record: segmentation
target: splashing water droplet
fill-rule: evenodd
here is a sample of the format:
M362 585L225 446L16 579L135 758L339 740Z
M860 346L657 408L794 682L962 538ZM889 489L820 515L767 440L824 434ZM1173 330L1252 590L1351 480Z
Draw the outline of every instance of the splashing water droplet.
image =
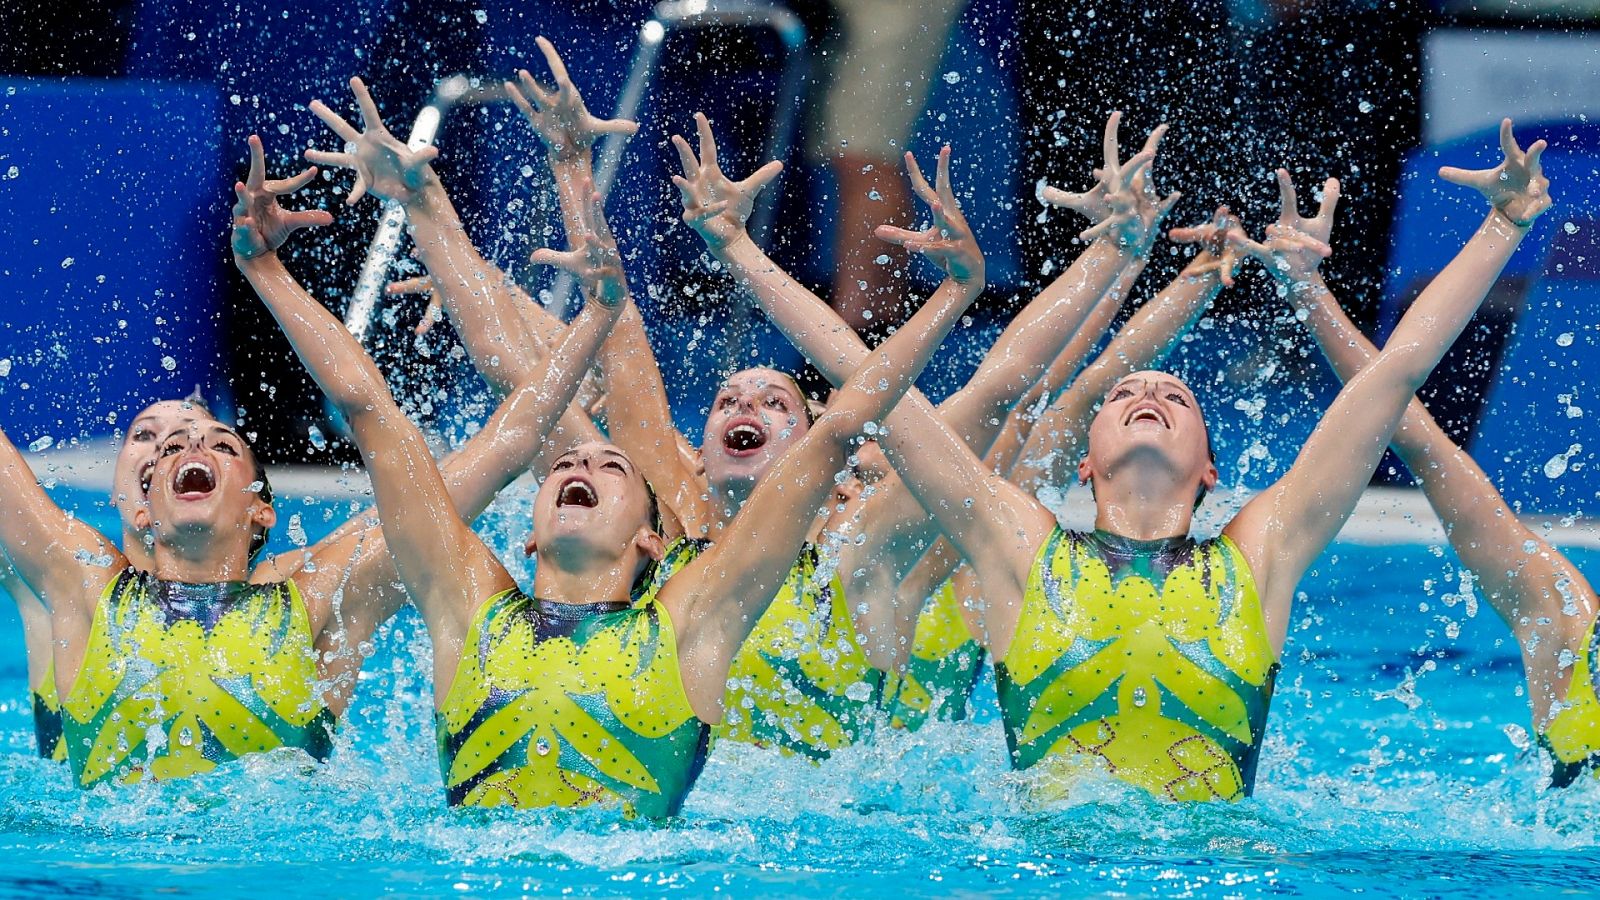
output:
M1566 234L1576 234L1579 230L1579 226L1575 223L1567 220L1562 227Z
M488 16L486 11L482 9L474 9L473 14L474 18L478 24L486 24L488 20Z
M541 756L547 756L551 750L550 744L546 738L541 737L536 740L535 746L536 752Z
M308 430L308 434L309 440L313 447L319 450L324 450L327 446L327 439L319 427L315 425L311 425Z
M37 439L29 444L28 448L30 452L41 452L51 447L54 443L54 437L46 435Z
M1563 347L1571 346L1576 336L1571 332L1567 332L1558 336L1555 341L1558 346Z
M162 367L167 371L175 371L177 366L177 362L173 356L164 356L161 361Z
M1134 689L1132 693L1132 698L1133 704L1137 707L1143 707L1147 704L1148 700L1146 689L1141 686Z
M952 71L947 71L942 77L945 83L953 85L959 83L961 80L961 76L958 72Z
M1364 99L1358 102L1358 110L1364 114L1372 112L1375 107L1370 101Z
M878 265L885 265L891 262L890 257L886 254L881 254L874 259L874 263Z

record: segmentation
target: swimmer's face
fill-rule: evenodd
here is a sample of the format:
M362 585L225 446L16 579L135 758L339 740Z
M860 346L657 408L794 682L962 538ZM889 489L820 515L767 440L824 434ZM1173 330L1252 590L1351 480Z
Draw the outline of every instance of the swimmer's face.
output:
M754 484L764 475L773 462L804 436L809 427L805 402L791 378L771 369L755 368L736 373L725 382L715 397L706 424L701 451L708 481L721 492L736 483Z
M591 442L578 445L555 459L535 501L533 535L528 544L530 552L541 546L554 548L559 542L576 541L605 553L623 553L630 546L641 546L648 556L652 537L658 543L653 527L649 488L640 471L626 454L611 443Z
M140 529L153 529L159 539L185 532L208 532L223 536L235 531L247 539L272 527L276 518L271 504L262 498L262 477L253 451L236 431L210 418L195 418L167 431L157 443L157 460L147 477L149 485L148 503L136 511L135 520Z
M1089 429L1089 454L1080 465L1079 477L1088 480L1112 473L1123 466L1147 459L1176 472L1179 480L1193 480L1197 488L1214 486L1218 474L1210 460L1207 427L1194 394L1181 380L1169 374L1153 371L1133 373L1116 384L1107 394Z
M113 476L113 499L125 529L134 530L134 512L147 501L149 478L159 459L160 442L163 437L191 422L212 420L209 413L189 401L159 401L138 413L129 425L115 461Z

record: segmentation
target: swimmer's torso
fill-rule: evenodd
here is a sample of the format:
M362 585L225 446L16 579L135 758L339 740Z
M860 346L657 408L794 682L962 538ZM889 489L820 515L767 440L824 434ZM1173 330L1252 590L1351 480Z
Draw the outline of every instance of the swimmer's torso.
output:
M1539 737L1539 742L1553 758L1555 766L1552 778L1552 786L1561 787L1574 783L1587 769L1600 779L1600 617L1591 622L1575 661L1567 693Z
M965 719L969 699L982 669L984 650L970 634L962 618L956 579L943 583L927 601L917 619L911 653L903 671L892 674L885 689L886 705L894 725L911 730L919 729L927 720L954 721Z
M111 582L97 604L84 657L77 679L61 704L68 755L75 778L85 787L104 782L181 777L208 771L220 763L283 746L301 748L321 759L330 749L332 719L322 703L306 606L292 581L258 586L240 582L200 585L164 582L129 570Z
M882 696L884 676L867 661L850 616L840 581L830 570L820 569L818 548L807 544L783 584L735 656L730 668L722 724L716 728L716 739L761 744L821 759L868 736ZM657 576L662 581L687 564L707 544L681 540L670 547Z
M535 600L515 590L493 596L477 611L468 632L456 676L436 718L440 762L449 802L454 805L537 807L620 803L630 812L655 818L674 815L703 764L708 730L692 710L681 679L675 633L666 611L650 593L632 607L626 602L572 606Z
M1000 705L1014 766L1022 770L1043 762L1098 757L1116 777L1175 800L1238 799L1250 792L1277 668L1253 577L1241 550L1226 537L1198 543L1186 538L1139 542L1104 532L1083 533L1055 530L1035 558L1013 644L996 668Z

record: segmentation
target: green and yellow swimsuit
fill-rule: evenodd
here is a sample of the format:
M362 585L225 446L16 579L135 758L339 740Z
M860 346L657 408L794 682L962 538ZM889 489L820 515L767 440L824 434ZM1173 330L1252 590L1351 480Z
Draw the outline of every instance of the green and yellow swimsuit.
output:
M735 656L730 668L723 723L715 729L715 738L774 747L821 761L836 751L869 736L883 695L884 675L867 661L846 605L843 588L835 573L819 568L819 548L806 544L780 589ZM656 577L660 582L684 568L709 542L681 539L670 546Z
M108 586L97 604L82 668L61 706L69 763L79 785L183 777L212 770L220 763L283 746L302 748L318 759L329 753L333 719L321 700L308 615L293 581L258 586L241 582L195 585L165 582L129 569Z
M452 805L532 807L620 803L629 814L658 818L675 814L704 763L709 731L692 710L682 682L675 633L667 612L650 591L641 601L576 605L537 600L514 590L496 595L479 608L470 626L455 679L435 718L440 762L448 800Z
M1539 736L1539 742L1551 756L1555 764L1552 780L1553 787L1564 787L1576 782L1586 770L1600 779L1600 617L1590 624L1574 666L1566 696Z
M888 676L884 703L894 726L914 731L930 720L959 721L966 717L969 700L983 666L985 651L969 633L962 617L956 583L952 578L940 586L925 604L916 622L911 653L904 669Z
M1226 537L1198 543L1186 538L1139 542L1102 531L1084 533L1055 530L1041 548L1030 576L1016 633L1005 659L996 662L1000 706L1014 768L1027 769L1047 762L1070 771L1074 760L1096 757L1117 777L1173 800L1236 800L1250 793L1277 668L1253 576L1240 549Z

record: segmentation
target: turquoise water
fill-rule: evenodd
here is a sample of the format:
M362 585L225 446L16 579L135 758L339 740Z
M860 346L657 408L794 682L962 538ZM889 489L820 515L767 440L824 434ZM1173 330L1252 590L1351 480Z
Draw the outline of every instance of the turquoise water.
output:
M445 808L433 743L429 650L418 619L409 612L386 628L327 766L290 753L248 759L202 780L81 792L70 784L64 767L34 758L19 634L9 607L0 619L0 896L115 895L437 896L724 894L845 895L1122 894L1188 897L1275 895L1462 896L1586 893L1600 890L1600 782L1556 794L1540 793L1541 759L1527 750L1527 711L1515 649L1491 609L1460 596L1453 557L1436 547L1338 545L1307 576L1274 699L1255 797L1235 805L1180 806L1159 802L1108 779L1079 783L1065 802L1043 808L1030 801L1027 781L1008 771L991 679L985 678L970 722L932 726L914 735L886 733L820 767L743 747L719 747L678 820L663 826L628 822L607 811L459 812ZM511 498L488 523L507 545L519 540L522 498ZM329 506L294 506L313 540ZM1600 565L1600 553L1576 552L1580 565Z

